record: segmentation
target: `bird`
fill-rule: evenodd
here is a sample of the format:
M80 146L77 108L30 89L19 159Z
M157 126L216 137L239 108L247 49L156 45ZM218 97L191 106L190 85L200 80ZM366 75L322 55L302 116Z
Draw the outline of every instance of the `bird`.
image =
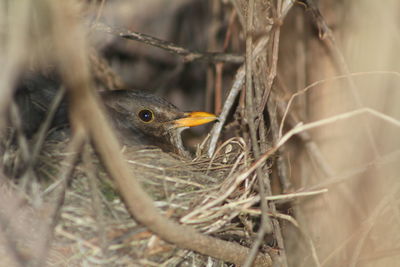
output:
M117 134L125 145L136 145L136 144L152 146L157 146L166 151L178 152L178 154L184 150L181 137L181 132L187 128L205 124L217 119L216 115L204 111L184 112L180 111L177 107L164 99L155 95L136 90L116 90L112 91L104 91L99 94L105 107L106 113L111 123Z
M98 92L106 114L121 144L128 146L155 146L160 148L166 152L173 152L187 157L188 154L182 143L181 132L187 128L201 125L216 120L217 116L211 113L202 111L182 112L175 106L163 98L153 94L138 90L121 89L119 90L106 90ZM21 79L15 91L15 101L20 111L23 131L29 139L37 132L40 122L44 120L51 102L58 90L62 85L61 81L57 75L52 74L46 75L42 73L27 73ZM69 128L68 116L68 102L64 99L55 113L51 126L51 128L62 129L64 130Z

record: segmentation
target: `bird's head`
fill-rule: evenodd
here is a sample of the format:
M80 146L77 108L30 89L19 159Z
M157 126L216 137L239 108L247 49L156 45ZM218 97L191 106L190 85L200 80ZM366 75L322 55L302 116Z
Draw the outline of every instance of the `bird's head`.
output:
M166 150L180 152L183 148L180 134L182 130L190 127L204 124L218 119L214 114L203 112L183 112L167 101L157 96L133 90L119 90L117 91L106 91L101 94L113 125L119 133L122 143L128 144L151 145L156 145Z

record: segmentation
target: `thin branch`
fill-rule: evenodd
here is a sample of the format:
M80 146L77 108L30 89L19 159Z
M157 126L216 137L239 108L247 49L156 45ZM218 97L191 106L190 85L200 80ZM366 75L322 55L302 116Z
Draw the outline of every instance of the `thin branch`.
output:
M62 168L60 172L60 176L61 186L55 194L57 194L52 210L49 216L49 224L44 227L48 227L47 228L43 236L42 242L38 244L39 248L38 259L36 266L44 266L49 250L54 233L54 230L59 220L61 212L61 208L64 202L66 190L70 182L73 177L72 173L73 173L75 165L77 164L81 150L85 141L85 137L84 133L78 131L73 135L71 140L68 145L67 150L65 161Z
M400 129L400 120L397 120L389 116L369 108L360 109L330 117L324 119L309 123L305 124L301 124L288 131L287 133L280 138L279 142L266 152L247 169L238 175L235 179L241 179L243 180L261 165L282 146L292 137L299 133L330 124L343 120L347 120L347 119L365 114L370 114L375 116L394 125ZM314 190L317 188L311 188Z
M280 25L284 17L282 12L285 12L284 8L287 4L287 1L277 0L277 17L279 22L273 36L272 56L272 60L269 74L267 78L267 90L264 94L263 99L266 102L262 102L263 108L268 101L270 93L272 90L272 86L275 79L277 73L278 57L279 53L280 31ZM273 221L274 233L277 243L278 247L280 250L280 255L279 259L282 266L288 266L288 262L282 232L279 221L275 219ZM272 213L276 213L276 208L275 203L271 202L269 204ZM268 194L271 195L272 193L270 182L271 181L267 180L267 186ZM278 170L283 171L283 165L278 163ZM282 176L282 181L286 175L282 172L279 172ZM277 132L275 132L275 137L277 136ZM279 156L278 159L282 159Z
M224 124L237 96L239 93L244 83L245 73L244 66L241 66L238 70L236 74L234 82L227 98L225 101L221 114L219 116L219 120L214 125L210 133L210 139L207 151L207 155L211 158L215 150L216 146L222 130ZM265 35L259 39L253 50L252 57L253 59L257 58L259 54L265 52L265 48L269 41L269 35ZM293 0L287 0L283 2L282 13L279 20L283 20L293 5ZM265 31L271 31L272 25L266 27Z
M244 59L242 55L231 54L227 53L209 52L204 52L192 51L168 41L162 40L152 36L137 32L124 29L115 29L105 24L101 23L96 23L93 27L94 29L116 35L123 38L140 42L156 47L160 48L172 54L178 55L183 57L184 61L189 62L198 60L202 60L210 62L225 62L230 63L239 64L243 63Z
M25 135L24 134L23 128L23 124L18 106L15 101L11 101L10 108L10 114L11 122L16 131L17 138L20 151L22 160L21 165L22 163L22 166L18 166L17 169L23 168L22 176L26 178L25 174L29 172L29 174L33 174L32 169L28 169L28 164L27 164L30 160L31 155L28 141ZM25 184L24 180L22 184Z
M289 112L291 106L294 100L298 95L303 94L309 90L317 86L327 82L335 81L343 79L347 79L349 75L355 77L359 76L378 75L384 75L382 74L391 75L400 78L400 73L395 71L371 71L369 72L357 72L344 75L340 75L325 79L314 82L301 90L292 95L288 102L288 104L286 108L280 125L279 132L279 138L281 138L284 125Z
M294 199L292 198L305 197L312 196L321 194L329 192L328 191L328 189L324 189L326 188L318 190L312 191L300 192L285 194L268 196L267 195L266 200L272 201L277 200L284 200L288 201Z
M298 126L292 129L283 136L278 143L277 146L281 146L290 138L297 133L301 132L335 122L348 119L357 116L365 114L369 114L377 117L400 128L400 120L399 120L370 108L363 108L348 112L334 116L323 119L310 123L302 125L298 125Z
M244 83L245 72L243 66L236 72L235 80L229 93L226 99L221 113L219 116L218 120L214 125L210 133L210 139L208 147L207 152L208 157L212 157L215 151L217 143L223 127L226 121L228 115L238 95L241 90Z
M98 22L100 17L102 14L105 4L106 0L101 0L101 2L96 15L95 21L96 23Z
M65 95L66 90L64 86L60 87L55 96L49 108L48 109L46 117L44 121L41 125L36 135L36 137L34 145L33 145L31 157L29 163L31 166L31 168L33 168L38 158L41 149L49 129L52 121L56 112L62 101Z
M17 173L20 178L20 185L22 189L27 189L29 182L33 181L37 181L37 177L34 170L32 165L28 163L32 162L32 156L27 138L24 134L22 125L23 123L21 118L19 109L15 101L11 101L10 112L11 117L11 121L16 129L17 138L22 160L19 165L15 169ZM33 188L28 188L31 189Z
M95 214L98 236L99 234L100 240L101 248L103 255L106 253L106 240L105 219L104 212L102 208L101 193L99 191L98 178L96 174L96 169L93 163L91 155L90 147L88 144L84 147L82 155L82 159L85 169L86 176L88 177L91 194L91 201L93 210Z
M329 50L331 55L334 62L337 66L339 73L348 75L347 78L350 87L350 91L355 102L357 108L361 108L365 106L358 92L358 89L353 78L348 74L350 74L350 70L344 57L338 46L334 35L332 31L328 26L315 1L316 0L303 0L302 4L303 3L308 7L311 12L314 23L316 24L319 31L319 35L322 40ZM380 156L379 150L378 150L376 142L373 136L371 126L363 117L361 122L362 122L364 127L370 144L373 152L375 156Z
M257 112L262 119L262 113L269 98L273 83L275 79L277 71L277 67L280 35L280 25L277 25L277 27L273 34L272 59L269 74L267 77L266 87L261 98L257 104L258 109ZM266 208L270 209L272 213L276 213L275 203L270 202L268 206L264 203L265 194L271 195L271 187L268 175L261 172L261 168L257 168L257 175L260 183L259 187L261 188L264 184L266 191L265 193L260 189L261 203L261 209L263 210L262 217L266 212ZM273 231L279 248L281 252L280 255L279 260L282 266L288 266L285 248L282 234L279 222L277 219L272 220ZM252 132L253 128L252 123L255 123L248 117L248 121L254 152L256 159L260 157L260 151L256 134ZM282 0L277 0L277 18L280 20L280 24L284 16L282 16L283 4ZM258 233L258 237L252 249L256 250L263 240L263 234L261 228ZM246 85L247 89L246 93L250 92L248 80L246 78ZM247 27L251 26L249 16ZM263 124L259 124L260 130L262 130ZM249 12L247 16L251 15L250 10L252 9L248 8ZM246 75L248 75L249 69L246 69ZM278 135L276 129L275 134L276 138ZM256 91L256 95L260 95L260 93ZM255 109L249 112L255 113ZM251 265L249 260L248 265L249 267ZM275 138L275 144L278 139ZM268 30L272 31L272 27ZM246 97L251 98L247 94ZM246 106L250 103L246 102ZM261 118L258 122L262 122Z
M332 32L326 23L318 7L314 1L315 0L298 0L298 2L305 5L307 9L311 14L315 24L318 30L320 39L325 39L327 36L332 35Z
M345 239L342 244L334 250L326 257L322 263L322 266L326 266L329 261L339 252L346 247L347 244L357 236L362 235L362 237L360 241L357 245L355 249L356 250L351 259L351 261L347 266L354 266L357 264L359 255L363 246L365 239L379 218L381 218L383 213L390 207L390 202L393 196L394 196L398 193L400 189L399 185L395 185L390 191L386 193L385 197L380 201L370 214L367 219L365 219L355 232Z
M361 263L368 262L368 264L371 264L371 261L377 261L386 258L398 257L398 256L400 253L400 248L398 247L397 247L393 249L385 249L377 251L370 251L372 252L367 255L369 256L365 256L358 259L357 263Z
M224 105L221 113L219 116L218 120L214 125L210 133L210 139L207 154L210 158L214 153L216 148L217 142L221 133L223 126L225 123L228 115L231 110L236 99L244 84L245 80L245 69L242 65L238 70L236 74L234 82L228 96L224 103ZM269 39L269 34L260 39L255 47L254 47L252 55L253 59L255 59L261 53L266 51L264 50L268 43Z
M331 187L342 183L348 180L352 177L357 176L366 172L371 168L382 165L399 161L400 155L400 150L396 150L395 152L390 153L383 156L378 159L375 159L365 164L360 167L354 168L351 170L341 174L335 176L331 176L326 180L317 184L310 186L306 191L312 190L316 190L327 187Z
M282 189L283 192L288 192L292 186L288 176L288 173L286 163L283 156L284 154L284 148L281 148L278 152L278 153L277 157L275 161L276 163L278 176ZM279 127L277 111L277 99L270 99L272 100L268 102L268 104L267 108L270 119L272 138L273 143L277 143L279 138Z
M254 8L254 0L249 0L247 7L246 36L246 51L245 74L246 92L245 96L246 107L245 105L247 123L249 127L252 146L252 149L256 158L260 157L260 149L257 137L257 131L255 123L255 115L253 91L253 74L252 70L253 62L252 52L253 38L252 39ZM250 252L243 266L246 267L251 267L255 259L259 249L264 239L265 234L272 232L272 228L271 221L268 216L268 204L265 199L265 180L269 179L268 175L264 174L261 165L257 170L258 188L261 200L261 225L258 231L256 240L252 245Z

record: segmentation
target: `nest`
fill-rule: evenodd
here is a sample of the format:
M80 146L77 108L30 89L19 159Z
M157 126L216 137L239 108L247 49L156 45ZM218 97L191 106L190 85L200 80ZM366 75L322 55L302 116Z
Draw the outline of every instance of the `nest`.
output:
M211 160L201 156L194 159L182 158L174 154L165 153L157 148L123 147L122 151L133 174L139 174L141 185L154 201L155 206L159 208L165 216L222 239L250 245L255 234L253 227L243 227L253 224L252 216L257 215L257 211L251 208L260 201L253 189L254 180L240 181L234 174L248 167L244 143L239 139L232 139L224 144ZM163 241L133 220L120 197L112 181L104 169L96 153L90 148L89 157L81 159L75 169L72 181L66 192L58 223L55 229L55 236L48 261L53 266L80 266L86 264L92 265L113 263L113 266L125 266L130 264L148 266L158 266L163 263L169 266L216 261L194 252L180 249ZM51 141L45 143L35 169L39 181L32 182L27 188L40 186L41 202L53 202L56 198L53 193L61 185L60 174L65 163L67 139L63 141ZM7 162L8 170L18 165L20 153L9 148ZM38 200L37 196L32 198L32 203ZM32 210L29 214L36 213Z

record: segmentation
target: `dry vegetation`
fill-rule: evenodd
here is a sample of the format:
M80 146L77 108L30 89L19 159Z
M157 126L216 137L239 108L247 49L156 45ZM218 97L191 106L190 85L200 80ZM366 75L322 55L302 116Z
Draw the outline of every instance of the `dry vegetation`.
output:
M400 98L399 17L400 3L394 0L380 1L319 1L318 6L311 0L246 0L219 1L181 0L85 0L2 0L0 6L0 266L189 266L363 266L397 266L399 261L400 191L399 177L400 109L397 102ZM179 157L154 148L120 147L102 112L95 93L98 89L115 90L123 87L148 90L165 97L184 110L203 109L218 114L221 118L211 127L191 131L184 136L195 155L192 159ZM43 71L56 68L64 84L58 99L66 95L70 104L71 136L59 141L46 140L48 124L30 140L21 135L22 123L12 96L23 72L28 70Z

